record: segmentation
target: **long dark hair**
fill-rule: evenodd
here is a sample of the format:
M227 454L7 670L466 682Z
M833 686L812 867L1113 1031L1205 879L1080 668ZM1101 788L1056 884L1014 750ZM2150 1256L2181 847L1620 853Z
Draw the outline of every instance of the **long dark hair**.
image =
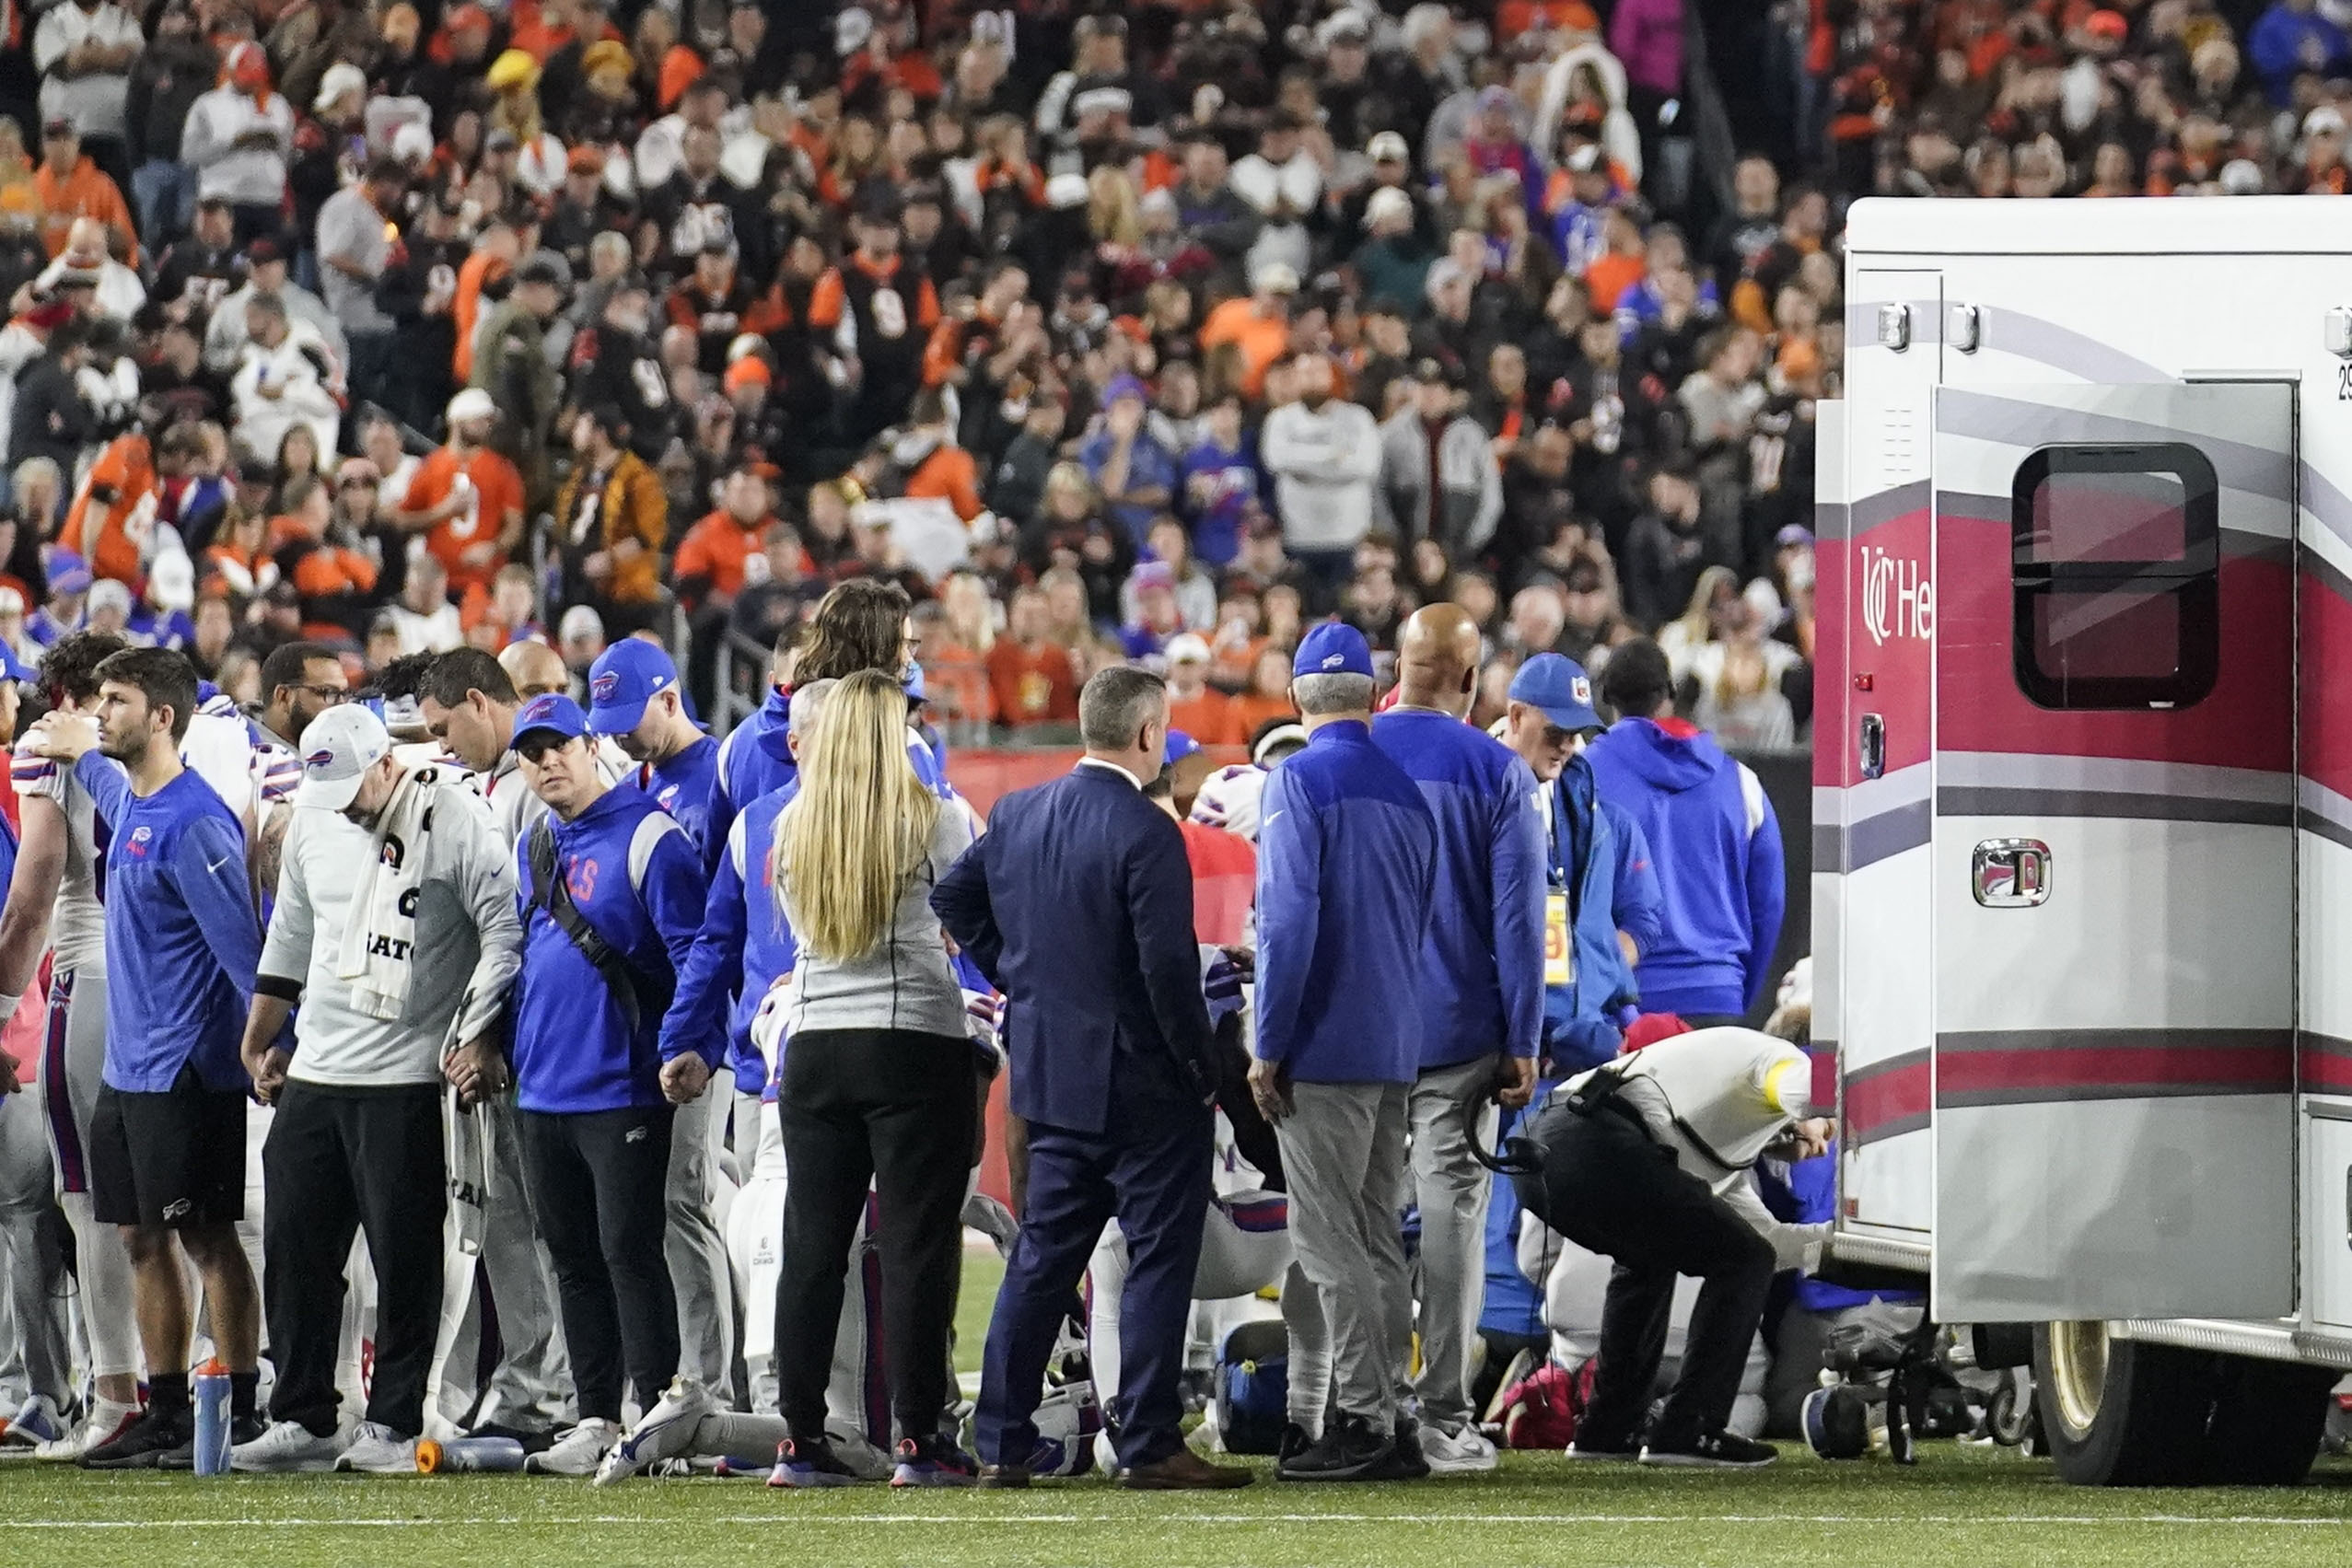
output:
M844 679L863 670L879 670L899 678L905 657L905 626L912 602L899 586L872 579L851 579L833 587L819 604L809 622L809 633L795 672L796 684L821 679Z

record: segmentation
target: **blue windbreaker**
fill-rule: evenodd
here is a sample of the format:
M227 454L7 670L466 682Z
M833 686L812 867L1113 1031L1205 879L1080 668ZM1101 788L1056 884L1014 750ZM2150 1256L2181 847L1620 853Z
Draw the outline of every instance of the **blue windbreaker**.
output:
M702 859L706 875L715 868L728 831L726 825L714 825L719 774L720 743L705 735L668 761L656 764L639 764L627 777L685 830Z
M1551 834L1546 847L1548 882L1567 890L1574 978L1567 985L1547 987L1545 1001L1545 1051L1563 1074L1599 1065L1616 1056L1623 1039L1618 1014L1640 995L1615 936L1620 930L1633 938L1637 951L1647 956L1660 940L1661 898L1646 836L1637 821L1612 802L1599 798L1589 761L1579 755L1570 760L1554 786Z

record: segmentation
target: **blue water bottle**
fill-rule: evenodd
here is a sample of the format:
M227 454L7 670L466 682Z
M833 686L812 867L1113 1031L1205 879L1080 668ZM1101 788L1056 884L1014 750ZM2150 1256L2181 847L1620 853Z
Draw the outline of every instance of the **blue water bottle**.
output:
M194 1422L193 1468L196 1474L205 1476L224 1475L230 1470L232 1379L229 1370L215 1357L196 1369L190 1379Z

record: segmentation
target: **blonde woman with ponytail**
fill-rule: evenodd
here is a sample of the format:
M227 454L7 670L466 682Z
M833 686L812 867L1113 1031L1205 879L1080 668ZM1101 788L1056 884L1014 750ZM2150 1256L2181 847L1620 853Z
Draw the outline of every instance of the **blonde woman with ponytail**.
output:
M937 1427L950 1395L947 1371L961 1254L961 1207L978 1126L974 1051L965 1033L965 1005L929 895L972 839L967 815L926 788L910 762L906 700L896 676L870 669L847 676L826 697L799 758L798 792L778 819L773 881L798 947L777 1101L788 1170L776 1340L782 1413L792 1431L775 1473L786 1485L831 1487L856 1479L824 1437L825 1398L848 1252L872 1180L881 1218L882 1329L900 1443L894 1485L969 1485L975 1467Z

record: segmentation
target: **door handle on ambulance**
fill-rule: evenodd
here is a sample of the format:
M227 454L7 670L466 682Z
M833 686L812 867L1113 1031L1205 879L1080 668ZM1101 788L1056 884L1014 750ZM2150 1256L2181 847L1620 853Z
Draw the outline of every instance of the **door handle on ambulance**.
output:
M1972 867L1972 894L1980 906L1992 909L2033 908L2046 901L2050 888L2052 855L2045 842L2029 839L2000 839L1980 842L1974 850Z
M1873 780L1882 777L1885 772L1885 733L1883 717L1877 714L1864 714L1858 721L1857 748L1858 769L1863 779Z

